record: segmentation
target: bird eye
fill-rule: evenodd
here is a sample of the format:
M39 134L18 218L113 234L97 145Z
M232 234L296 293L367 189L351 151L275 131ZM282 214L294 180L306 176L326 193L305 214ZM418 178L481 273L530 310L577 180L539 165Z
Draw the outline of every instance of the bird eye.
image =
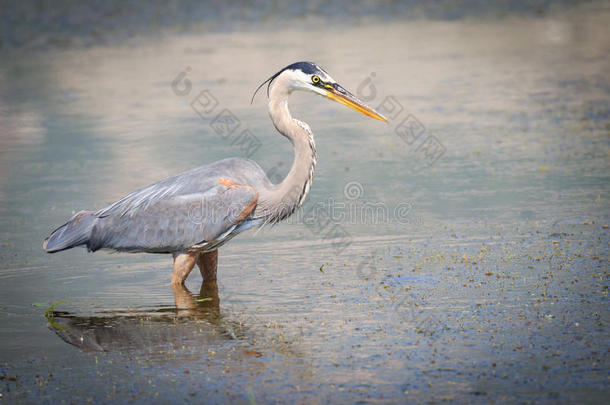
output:
M320 82L320 78L316 75L313 75L311 79L314 84L316 84Z

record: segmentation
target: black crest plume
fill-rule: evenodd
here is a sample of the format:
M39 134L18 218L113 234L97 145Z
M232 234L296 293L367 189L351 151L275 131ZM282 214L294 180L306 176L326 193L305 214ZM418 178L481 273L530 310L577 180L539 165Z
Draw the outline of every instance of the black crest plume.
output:
M287 66L276 73L270 77L258 86L253 95L251 101L252 105L254 98L261 87L267 84L267 95L269 98L269 93L270 87L274 79L286 70L300 70L307 74L313 74L321 70L317 65L311 62L297 62Z

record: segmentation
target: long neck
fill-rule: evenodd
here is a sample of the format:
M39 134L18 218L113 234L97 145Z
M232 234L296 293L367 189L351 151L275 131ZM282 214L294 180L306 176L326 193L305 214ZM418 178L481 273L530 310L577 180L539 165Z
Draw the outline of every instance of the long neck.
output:
M259 205L266 222L274 223L284 219L289 216L302 205L310 189L314 174L317 157L313 135L307 124L293 119L288 109L287 102L289 93L280 86L275 85L270 97L269 108L270 117L278 131L290 140L294 148L294 160L290 171L281 183L271 185L268 189L260 191Z

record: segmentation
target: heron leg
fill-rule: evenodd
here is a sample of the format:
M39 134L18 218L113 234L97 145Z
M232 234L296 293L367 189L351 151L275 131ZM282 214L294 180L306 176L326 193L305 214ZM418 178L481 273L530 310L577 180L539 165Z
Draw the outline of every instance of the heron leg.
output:
M175 304L177 309L184 310L190 310L182 312L187 313L193 310L197 307L196 303L192 294L186 287L184 284L177 283L172 285L172 289L174 294L174 298Z
M219 309L219 303L218 286L217 281L203 281L201 285L200 290L199 297L206 299L199 302L201 308L212 309Z
M208 252L200 253L197 262L199 268L204 282L216 281L217 277L217 269L218 253L218 249Z
M203 317L207 318L217 313L219 306L218 286L216 281L203 281L200 288L199 296L193 295L184 284L173 284L172 287L176 308L180 310L178 313L178 317L189 316L195 316L199 318Z
M172 278L171 285L182 285L185 281L197 261L199 254L197 253L190 253L182 252L180 253L174 253L174 262Z

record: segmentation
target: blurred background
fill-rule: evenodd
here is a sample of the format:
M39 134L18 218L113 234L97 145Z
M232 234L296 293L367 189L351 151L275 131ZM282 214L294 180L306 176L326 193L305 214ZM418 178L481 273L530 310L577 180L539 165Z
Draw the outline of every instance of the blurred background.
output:
M53 2L33 1L2 1L2 44L3 48L88 45L97 45L124 40L137 36L153 36L158 39L165 34L244 31L248 29L308 28L308 24L339 23L343 24L384 23L395 21L439 20L452 21L468 18L491 18L498 19L515 16L547 17L555 12L591 3L584 1L558 1L542 0L520 1L441 1L429 2L418 0L394 1L390 0L374 1L369 0L343 1L228 1L155 0L146 2L132 1L109 1L97 4L70 0L61 0Z
M610 128L610 3L603 1L273 1L105 1L1 1L0 11L0 395L12 402L237 402L388 403L405 402L602 402L609 394L608 308ZM246 157L257 161L275 182L281 181L293 162L292 145L277 134L268 117L265 91L251 96L259 84L289 63L305 60L316 62L346 88L389 117L387 125L310 94L294 94L289 102L293 116L312 126L319 155L315 181L304 208L279 226L241 235L220 250L218 290L200 290L199 274L191 275L185 292L170 289L171 257L163 255L88 253L82 248L48 256L40 247L44 238L77 211L100 209L130 192L168 176L227 157ZM230 131L219 130L214 121L225 110L235 123ZM207 111L192 107L202 100L214 100ZM189 312L176 309L188 301Z

